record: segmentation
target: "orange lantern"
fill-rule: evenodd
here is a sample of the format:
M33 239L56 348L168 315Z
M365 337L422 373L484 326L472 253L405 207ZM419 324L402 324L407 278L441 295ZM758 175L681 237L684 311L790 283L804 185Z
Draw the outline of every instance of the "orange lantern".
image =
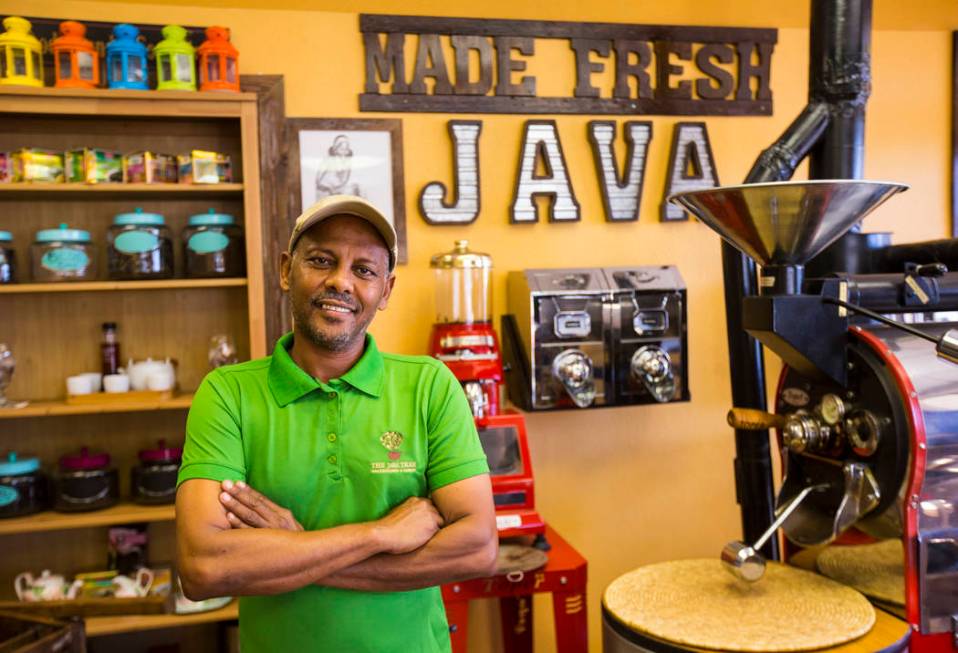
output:
M211 26L204 31L208 39L198 47L199 60L200 84L200 91L230 91L239 92L238 51L230 42L229 38L230 34L228 28L217 26Z
M99 57L91 41L85 38L86 27L81 23L74 21L65 21L60 23L59 27L61 35L52 41L52 46L55 64L56 87L65 88L96 88L99 83Z

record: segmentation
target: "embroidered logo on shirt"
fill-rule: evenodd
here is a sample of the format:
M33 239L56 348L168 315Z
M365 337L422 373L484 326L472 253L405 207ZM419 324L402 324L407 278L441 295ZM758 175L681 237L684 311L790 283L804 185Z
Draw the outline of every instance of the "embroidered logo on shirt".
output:
M392 460L398 460L401 456L399 449L403 441L403 436L401 433L393 431L387 431L382 434L380 438L380 442L388 451L389 458Z
M417 468L417 461L401 461L400 459L402 454L399 450L402 444L404 438L401 433L393 431L386 431L380 437L380 442L387 451L390 462L371 462L371 472L379 474L384 473L415 472Z

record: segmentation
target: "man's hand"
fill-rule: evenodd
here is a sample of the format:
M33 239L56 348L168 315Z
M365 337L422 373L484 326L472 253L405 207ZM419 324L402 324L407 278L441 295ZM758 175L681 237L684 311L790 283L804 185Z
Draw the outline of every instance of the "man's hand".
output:
M377 522L376 526L381 529L387 553L400 554L411 552L425 545L443 525L443 520L430 499L410 497Z
M374 524L383 541L385 552L396 554L411 552L419 548L431 539L443 524L442 518L430 500L411 496ZM227 518L233 528L270 528L284 530L303 530L290 511L276 504L262 494L242 482L227 481L222 482L221 503L227 512Z
M219 498L221 503L227 512L227 518L232 528L268 528L281 530L300 531L304 530L289 510L277 505L265 496L241 481L237 482L226 480L221 483L222 491Z

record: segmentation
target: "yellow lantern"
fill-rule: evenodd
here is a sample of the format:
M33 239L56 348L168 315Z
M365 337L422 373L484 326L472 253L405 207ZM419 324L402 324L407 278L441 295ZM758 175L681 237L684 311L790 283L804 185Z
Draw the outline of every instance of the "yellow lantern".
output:
M0 34L0 85L21 85L43 87L42 50L40 41L31 33L31 23L22 17L11 16L4 19L2 25L6 31Z

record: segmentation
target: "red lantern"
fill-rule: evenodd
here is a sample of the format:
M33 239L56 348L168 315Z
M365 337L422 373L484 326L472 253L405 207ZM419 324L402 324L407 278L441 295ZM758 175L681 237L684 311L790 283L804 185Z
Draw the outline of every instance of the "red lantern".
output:
M52 45L55 63L56 87L65 88L96 88L99 83L99 57L92 44L85 36L86 29L83 24L75 21L65 21L60 24L60 36L53 40Z
M239 92L238 51L229 41L229 29L224 27L212 26L206 29L207 40L198 47L199 60L200 84L200 91L230 91Z

